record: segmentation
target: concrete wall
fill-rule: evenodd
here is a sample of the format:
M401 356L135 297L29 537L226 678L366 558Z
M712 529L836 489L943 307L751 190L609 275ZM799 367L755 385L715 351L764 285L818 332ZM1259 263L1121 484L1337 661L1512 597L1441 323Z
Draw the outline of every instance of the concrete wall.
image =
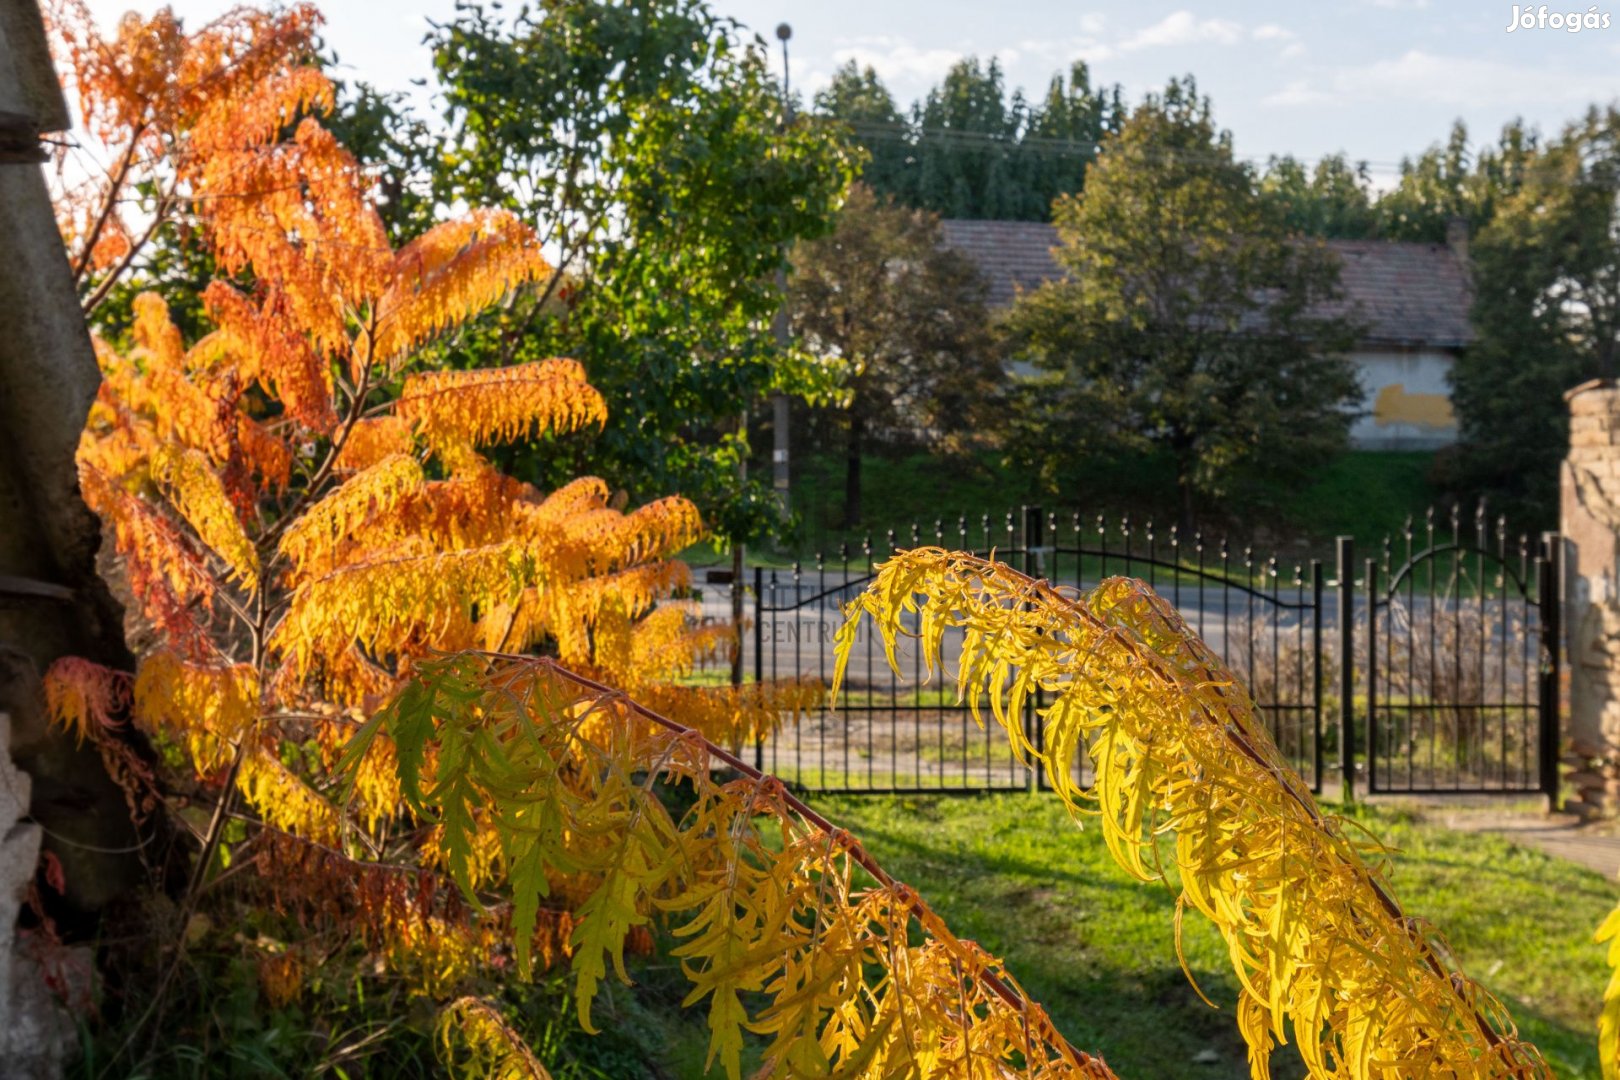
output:
M22 1080L55 1077L75 1043L72 1021L60 1013L41 958L31 951L42 935L13 936L17 904L35 873L35 858L42 845L62 863L68 892L56 915L89 925L101 907L141 878L131 843L135 836L122 795L95 754L47 725L38 674L62 654L82 656L128 668L121 613L94 570L100 527L79 498L73 451L100 379L40 165L34 134L67 125L35 0L0 0L0 254L0 558L0 784L7 797L0 800L0 1076Z
M1366 413L1353 424L1350 434L1351 445L1358 449L1419 450L1435 449L1455 443L1458 431L1450 400L1449 376L1453 361L1452 353L1433 350L1362 350L1351 354L1362 380L1365 396L1360 410Z

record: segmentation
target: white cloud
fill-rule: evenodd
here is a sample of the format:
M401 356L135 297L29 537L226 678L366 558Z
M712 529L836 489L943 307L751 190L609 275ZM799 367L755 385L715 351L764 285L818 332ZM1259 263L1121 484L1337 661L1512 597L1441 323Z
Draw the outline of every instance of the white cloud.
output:
M1532 67L1484 59L1440 55L1414 49L1398 57L1365 65L1338 68L1319 79L1293 81L1262 100L1263 105L1296 106L1338 101L1397 101L1465 106L1502 105L1515 107L1531 103L1560 103L1610 99L1614 94L1613 79L1573 74L1566 70Z
M1278 106L1295 106L1316 104L1328 100L1330 95L1313 87L1309 80L1295 80L1289 82L1280 90L1262 99L1262 104Z
M1386 9L1406 9L1410 8L1417 9L1427 8L1429 0L1363 0L1363 2L1375 7Z
M1243 26L1233 21L1219 18L1199 19L1190 11L1181 10L1123 40L1118 47L1122 53L1147 48L1177 46L1202 43L1233 45L1243 38Z
M832 81L832 73L823 68L817 67L801 74L795 70L793 77L793 89L796 93L801 94L806 102L811 101L817 93L829 86Z
M1293 59L1306 55L1307 49L1294 31L1275 23L1267 23L1253 28L1250 32L1250 37L1257 42L1273 43L1281 46L1277 54L1281 59Z
M833 60L840 65L852 60L862 68L870 66L887 82L915 79L937 82L962 55L959 50L936 48L919 48L904 39L885 35L855 38L849 44L834 51Z
M1003 51L1036 58L1048 64L1066 64L1077 59L1082 59L1090 63L1095 63L1109 59L1116 54L1114 48L1088 33L1064 38L1028 39L1018 42L1015 48Z

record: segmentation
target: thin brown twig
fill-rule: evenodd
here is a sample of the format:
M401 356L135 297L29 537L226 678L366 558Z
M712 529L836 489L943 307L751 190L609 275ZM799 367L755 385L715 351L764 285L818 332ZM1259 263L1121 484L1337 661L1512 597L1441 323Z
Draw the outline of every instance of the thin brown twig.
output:
M88 318L101 304L139 253L168 219L168 210L172 197L172 188L170 193L160 198L152 220L139 239L132 243L119 262L100 282L92 293L82 304L83 314Z
M117 193L127 179L135 160L135 155L146 127L142 124L135 127L131 134L129 143L114 174L110 180L102 207L72 267L73 279L76 285L82 281L87 270L95 247L113 214Z

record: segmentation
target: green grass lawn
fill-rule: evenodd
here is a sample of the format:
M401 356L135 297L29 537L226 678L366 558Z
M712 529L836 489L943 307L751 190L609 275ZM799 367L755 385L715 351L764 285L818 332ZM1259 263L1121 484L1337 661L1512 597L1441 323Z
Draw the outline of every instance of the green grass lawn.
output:
M1081 1049L1101 1054L1125 1080L1236 1080L1247 1075L1246 1054L1230 1012L1237 990L1218 936L1198 915L1187 916L1184 952L1202 990L1225 1009L1203 1005L1179 968L1173 940L1174 896L1168 887L1136 882L1113 865L1096 827L1078 829L1052 794L967 797L818 797L816 808L854 833L889 872L919 891L959 935L1002 957L1029 994L1049 1011L1060 1031ZM1428 919L1446 935L1464 969L1499 997L1562 1080L1599 1080L1594 1023L1607 976L1602 948L1591 941L1592 931L1616 901L1611 879L1492 836L1452 831L1394 808L1355 810L1361 822L1396 848L1394 885L1408 913ZM705 1009L679 1007L690 986L667 951L631 961L634 987L605 980L592 1014L602 1034L589 1037L576 1027L566 966L547 973L536 986L514 982L490 994L505 997L509 1015L559 1080L695 1080L723 1075L707 1068ZM219 1006L238 1020L218 1061L182 1046L163 1059L170 1066L141 1076L307 1075L275 1066L290 1059L284 1041L310 1039L309 1020L295 1009L265 1018L253 975L247 973ZM341 1075L432 1076L440 1073L431 1045L432 1007L422 1000L404 1014L379 1016L358 1002L319 1024L325 1040L359 1017L394 1029L366 1070ZM91 1043L72 1076L94 1077L116 1042ZM1273 1058L1277 1080L1298 1080L1303 1072L1286 1047ZM760 1040L754 1037L744 1056L744 1076L758 1067Z
M1245 1052L1229 1011L1237 990L1218 936L1202 919L1188 917L1183 938L1187 960L1205 993L1227 1009L1213 1011L1199 1000L1178 967L1173 942L1174 895L1163 886L1139 884L1111 864L1098 828L1077 829L1053 796L1010 795L967 798L825 797L816 807L854 832L889 870L921 892L958 933L999 954L1075 1045L1102 1054L1122 1078L1246 1077ZM1491 836L1458 833L1392 810L1363 810L1363 822L1398 850L1394 883L1406 910L1431 920L1447 936L1464 968L1500 997L1561 1078L1598 1080L1594 1022L1606 978L1602 948L1590 942L1592 931L1616 901L1616 887L1602 876ZM1278 1078L1302 1075L1284 1049L1275 1057ZM1219 1056L1216 1064L1193 1064L1205 1050Z
M1314 537L1354 535L1367 555L1388 536L1398 541L1408 517L1412 518L1421 538L1425 512L1438 496L1427 479L1434 460L1433 452L1409 451L1351 451L1340 456L1323 469L1313 483L1293 493L1290 504L1292 520ZM1471 517L1464 521L1465 530L1471 526Z

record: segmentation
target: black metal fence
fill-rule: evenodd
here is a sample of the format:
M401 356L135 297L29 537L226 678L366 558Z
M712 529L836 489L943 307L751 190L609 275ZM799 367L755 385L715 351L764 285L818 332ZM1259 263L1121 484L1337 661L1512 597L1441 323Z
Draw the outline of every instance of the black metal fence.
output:
M1056 584L1085 589L1115 575L1141 578L1165 597L1245 684L1280 750L1318 792L1326 782L1383 791L1552 791L1556 781L1559 648L1557 538L1509 538L1500 518L1487 530L1482 510L1466 529L1455 512L1437 523L1434 515L1358 565L1352 542L1341 539L1333 566L1318 559L1287 560L1213 537L1129 520L1025 508L1021 512L937 520L786 568L751 570L751 626L745 640L743 671L755 679L831 678L842 607L872 581L875 565L896 550L925 544L989 554ZM961 639L947 637L930 676L929 659L905 641L894 670L873 635L862 633L850 658L841 698L755 747L758 763L789 782L817 792L927 792L1019 790L1046 782L1017 763L1008 738L993 725L982 729L955 696L955 661ZM1034 701L1024 722L1038 744L1043 701ZM1080 759L1072 767L1086 780L1090 764Z

